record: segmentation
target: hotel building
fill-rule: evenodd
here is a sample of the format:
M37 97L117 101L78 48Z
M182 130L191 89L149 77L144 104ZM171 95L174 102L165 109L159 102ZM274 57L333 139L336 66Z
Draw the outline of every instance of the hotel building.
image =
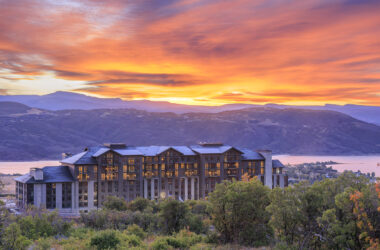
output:
M161 198L172 197L179 200L192 200L203 199L214 190L216 184L226 180L241 180L242 176L256 177L265 185L271 188L287 186L287 177L283 171L284 166L277 160L273 160L271 151L267 150L254 151L216 143L203 143L193 146L148 146L136 147L118 143L111 143L100 146L86 148L83 152L73 155L65 154L60 166L56 166L31 169L30 173L16 178L16 195L18 207L22 210L28 205L33 205L50 209L58 209L61 214L78 215L80 211L87 211L101 207L102 202L109 196L117 196L129 201L139 197L155 200Z

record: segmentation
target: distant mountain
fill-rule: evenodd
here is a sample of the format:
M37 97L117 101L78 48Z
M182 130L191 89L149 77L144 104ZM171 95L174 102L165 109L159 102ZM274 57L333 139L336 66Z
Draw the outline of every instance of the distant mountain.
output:
M271 149L274 153L293 154L357 155L364 154L374 154L380 152L380 126L363 122L346 115L332 111L327 111L261 107L215 113L189 113L183 114L151 112L129 109L72 110L54 111L42 110L15 103L5 102L0 102L0 160L26 160L55 159L60 158L61 152L80 152L86 146L96 145L106 142L124 142L130 145L191 145L201 141L221 141L232 145L254 149Z
M182 114L191 112L212 113L216 113L225 111L238 110L246 108L259 107L263 107L262 105L244 104L230 104L219 106L197 106L176 104L167 102L157 102L145 100L127 101L117 98L98 98L76 93L66 92L59 91L51 94L38 96L39 95L0 95L0 101L5 101L18 102L36 108L55 111L58 110L77 109L81 110L104 109L136 109L151 112L173 112L178 114ZM346 114L363 121L375 124L380 125L380 107L376 106L344 105L345 106L327 104L324 106L297 106L269 104L263 106L280 109L289 108L316 110L330 110L340 112Z

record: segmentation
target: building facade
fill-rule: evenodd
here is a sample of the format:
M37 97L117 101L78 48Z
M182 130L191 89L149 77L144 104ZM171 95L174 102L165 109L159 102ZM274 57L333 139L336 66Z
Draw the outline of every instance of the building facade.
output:
M66 155L61 162L62 166L33 169L26 175L16 178L16 194L19 208L24 208L29 204L50 209L57 209L62 213L77 214L81 211L87 211L99 208L107 196L114 196L121 197L128 201L141 197L156 200L160 198L172 197L179 200L192 200L203 199L214 190L216 184L226 180L241 180L242 176L256 177L265 185L271 188L287 186L287 177L283 171L283 166L280 161L272 159L272 153L268 150L255 151L233 147L219 143L203 143L193 146L154 146L134 147L119 143L111 143L100 146L87 148L82 152L75 155Z

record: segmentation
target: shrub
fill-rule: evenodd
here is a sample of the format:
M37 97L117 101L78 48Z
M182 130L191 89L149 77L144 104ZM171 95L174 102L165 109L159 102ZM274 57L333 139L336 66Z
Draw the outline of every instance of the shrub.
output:
M151 201L147 199L140 197L139 197L135 199L128 204L128 208L133 211L138 211L142 212L149 207L152 207L153 205Z
M134 235L123 235L121 238L121 247L119 248L125 248L138 247L142 245L142 241L138 236Z
M113 196L108 196L104 202L103 203L103 207L106 209L121 211L126 211L127 209L127 204L125 200L124 199Z
M107 230L97 233L96 235L91 238L90 245L97 248L98 250L105 249L116 249L119 244L120 244L120 240L117 236L115 231L111 230Z
M150 245L150 248L153 250L163 250L172 249L172 248L168 243L166 237L159 237L157 238L156 238L154 242Z
M135 224L128 226L127 230L123 231L126 233L124 234L130 235L134 235L138 237L142 240L146 237L146 234L142 228Z

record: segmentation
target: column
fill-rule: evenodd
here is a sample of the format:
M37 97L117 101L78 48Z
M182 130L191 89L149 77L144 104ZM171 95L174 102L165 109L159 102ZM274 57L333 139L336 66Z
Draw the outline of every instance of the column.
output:
M154 192L155 194L154 189L154 180L152 177L151 182L151 200L154 200Z
M284 176L282 173L280 176L279 174L280 182L280 187L283 188L284 188Z
M75 203L75 182L73 182L71 188L71 198L72 206L71 204L72 212L74 212L76 208Z
M42 184L41 195L41 199L42 197L41 202L41 206L45 208L46 208L46 184Z
M169 196L169 190L168 179L169 178L165 177L165 188L166 196L164 197L168 198Z
M56 209L60 210L61 208L62 210L62 183L56 183Z
M181 191L182 189L181 190L182 182L182 178L179 178L177 179L179 182L178 188L179 186L178 191L178 198L179 200L183 200L183 199Z
M187 200L188 200L188 177L185 177L185 195L184 199Z
M191 200L194 200L195 198L195 193L194 190L195 192L194 187L194 177L191 177Z
M36 184L32 185L34 186L34 207L35 205L38 209L41 205L42 197L42 184Z
M147 200L148 196L148 186L147 179L144 179L144 198L146 198Z
M88 199L88 209L93 209L94 207L94 180L90 180L89 182L88 180L88 195L87 193Z

